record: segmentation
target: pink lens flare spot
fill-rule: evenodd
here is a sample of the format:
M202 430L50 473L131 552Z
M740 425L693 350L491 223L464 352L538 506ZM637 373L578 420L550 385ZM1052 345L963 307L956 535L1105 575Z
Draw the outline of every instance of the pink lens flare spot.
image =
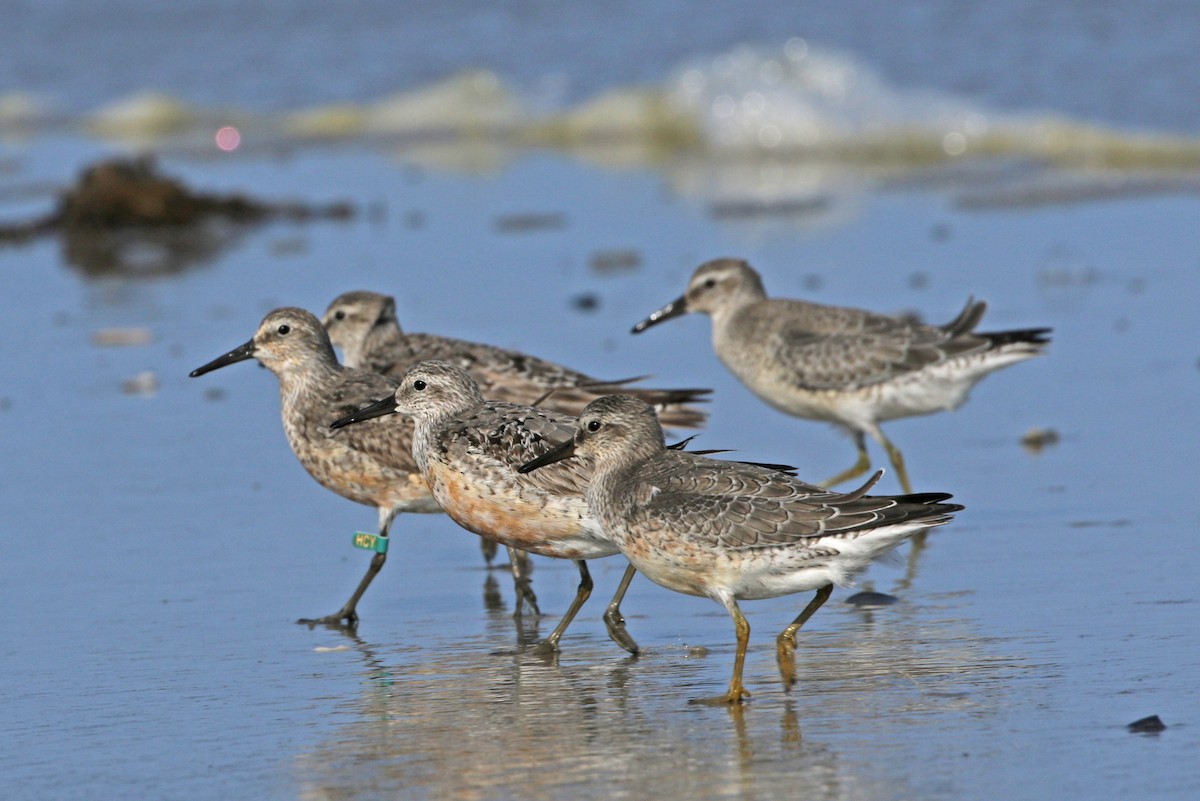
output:
M215 143L220 150L227 152L233 151L239 147L241 140L240 132L234 126L226 126L221 128L216 132L215 139Z

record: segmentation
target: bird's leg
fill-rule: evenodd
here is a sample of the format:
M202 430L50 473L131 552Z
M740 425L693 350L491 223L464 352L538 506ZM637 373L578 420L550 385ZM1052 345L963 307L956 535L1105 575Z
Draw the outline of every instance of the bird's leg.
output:
M607 608L604 614L604 619L610 638L620 646L635 656L639 655L639 648L636 643L626 631L624 618L619 607L636 572L636 568L631 563L626 569L617 590Z
M532 588L532 581L529 576L531 572L531 563L527 553L508 545L507 549L510 561L510 566L514 581L514 587L516 598L514 617L521 617L524 603L528 605L533 615L537 616L541 615L536 596Z
M493 561L498 549L498 545L496 541L485 537L480 537L480 544L481 552L485 560L487 568L491 569Z
M330 615L314 619L302 618L296 622L307 625L311 628L318 624L333 626L352 630L356 628L359 620L356 610L357 604L375 577L386 563L386 548L381 551L377 550L370 563L367 570L356 589L341 609ZM391 523L397 513L395 509L379 509L379 537L386 541L388 537Z
M721 599L734 620L737 639L737 644L734 668L728 691L725 695L710 698L694 699L689 703L717 706L741 704L744 698L748 698L751 694L743 688L742 677L750 630L749 623L741 612L734 598L730 596Z
M912 494L913 490L907 473L903 457L899 449L879 431L877 438L880 443L885 449L892 465L895 470L902 489L905 494Z
M884 435L880 429L876 428L872 435L884 448L896 473L903 492L908 495L913 492L902 454L898 448ZM897 582L897 590L907 590L915 577L919 558L925 544L928 534L928 530L922 530L912 536L906 572L904 577Z
M586 562L582 560L574 560L580 572L580 581L575 598L564 615L549 636L535 647L535 652L550 654L557 653L559 649L558 643L566 629L590 595L593 588L593 583Z
M359 620L356 610L357 604L376 575L382 568L386 561L386 553L376 553L373 557L365 574L353 594L338 612L319 618L314 619L302 618L296 622L312 627L318 624L330 625L350 629L356 629Z
M865 474L870 468L870 458L867 449L863 432L854 430L853 435L858 454L858 458L854 465L824 482L820 482L820 486L831 487Z
M777 638L777 659L785 690L790 690L795 682L795 661L796 635L799 630L830 597L833 588L833 584L828 584L818 589L815 596L793 622L780 633Z

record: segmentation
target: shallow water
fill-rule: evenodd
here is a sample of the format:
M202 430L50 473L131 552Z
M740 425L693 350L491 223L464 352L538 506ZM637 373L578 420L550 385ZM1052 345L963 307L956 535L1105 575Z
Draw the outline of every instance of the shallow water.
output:
M1020 164L999 178L979 165L881 175L855 166L790 166L772 180L817 187L815 206L726 214L713 198L759 196L765 171L678 157L651 168L607 169L575 154L517 150L484 172L451 170L354 141L221 159L169 157L164 168L206 189L243 189L273 198L348 199L372 209L354 220L216 233L213 247L165 265L159 246L138 244L122 271L98 273L70 263L56 239L0 250L8 290L0 295L0 499L8 534L0 567L6 688L0 719L5 797L515 798L612 797L1022 798L1113 796L1193 798L1200 789L1196 562L1191 515L1200 350L1193 306L1200 295L1200 204L1190 192L1118 192L1107 201L971 204L1020 178L1062 186L1078 177ZM960 412L890 424L918 489L951 491L968 508L913 557L872 568L861 584L901 597L893 606L861 610L840 589L800 635L798 688L784 695L774 667L773 636L807 600L799 596L745 604L753 630L746 678L753 700L740 712L687 705L726 686L733 655L733 628L721 607L636 580L624 605L631 633L649 652L635 661L608 642L599 615L622 570L615 558L595 564L596 596L569 631L556 664L518 649L555 622L513 624L508 576L484 571L475 538L439 516L400 517L389 565L365 598L357 637L293 625L294 618L333 611L360 577L367 557L348 542L376 516L318 488L295 462L281 433L274 377L246 363L194 380L186 372L247 339L268 309L288 303L319 311L339 292L360 287L395 293L405 326L515 346L610 377L653 372L661 385L712 385L711 421L698 447L735 447L743 458L792 462L813 481L845 468L854 449L830 428L773 413L738 385L710 354L707 321L693 316L633 338L628 326L680 292L695 263L722 253L749 257L774 293L949 320L970 294L990 301L986 327L1054 326L1051 354L986 379ZM1198 133L1194 105L1155 101L1185 96L1199 70L1168 70L1118 102L1104 70L1020 86L1020 47L1003 44L977 67L983 103L1003 108L1052 107L1109 124ZM0 216L7 220L47 205L43 182L63 182L109 147L68 130L4 144ZM427 65L373 84L357 54L343 76L311 65L312 84L271 104L249 87L193 95L192 55L176 56L174 95L272 109L370 97L441 74ZM765 12L751 12L729 32L714 19L687 23L702 46L686 48L640 30L654 49L627 64L598 60L597 87L620 85L772 30ZM1126 67L1179 54L1174 36L1144 37L1128 29L1167 24L1114 7L1060 16L1062 40L1082 48L1094 14ZM854 52L901 86L962 88L921 68L928 48L890 41ZM77 112L142 87L131 74L47 79ZM811 22L831 47L883 40L884 8L861 19L820 10ZM578 578L571 564L538 560L534 580L544 610L562 612ZM552 49L506 63L461 57L447 68L485 65L527 85L553 72ZM149 343L121 348L92 345L94 332L125 327L149 331ZM1033 455L1018 442L1033 427L1056 430L1060 441ZM1130 735L1124 724L1157 713L1170 727L1159 735ZM481 13L447 27L454 32L505 26ZM1007 3L1004 30L1024 35L1024 5ZM1038 27L1019 40L1045 57L1052 32ZM966 38L936 38L960 66L968 61ZM130 394L122 384L150 370L156 390ZM590 265L618 254L633 266L604 272ZM1105 58L1080 51L1080 70Z

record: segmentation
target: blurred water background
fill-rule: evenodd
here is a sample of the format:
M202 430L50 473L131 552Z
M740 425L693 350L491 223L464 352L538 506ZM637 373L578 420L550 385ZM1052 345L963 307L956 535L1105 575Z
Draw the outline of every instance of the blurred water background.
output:
M50 235L0 247L0 497L5 533L0 565L3 643L0 767L4 798L597 798L1196 798L1200 667L1195 521L1200 274L1200 7L1188 2L682 3L257 2L5 2L0 5L0 222L44 214L84 167L106 157L154 153L162 170L202 190L355 207L352 219L107 237L98 245ZM512 346L611 378L652 372L658 384L714 387L710 424L697 446L736 448L744 458L794 463L812 481L842 470L853 457L850 441L827 427L774 413L733 380L710 353L707 321L692 317L633 338L628 327L680 292L696 263L720 255L745 256L761 270L770 293L950 320L970 294L990 302L985 328L1054 326L1051 355L987 378L960 412L890 424L917 489L951 491L968 509L901 565L873 567L862 584L900 597L891 607L856 608L841 589L800 635L800 684L785 696L775 673L772 638L807 600L798 596L750 604L749 706L737 712L686 705L725 686L733 653L733 629L721 607L636 581L623 608L646 656L633 661L607 640L599 615L623 568L615 558L596 564L597 594L570 631L557 664L520 651L539 624L514 625L509 582L484 570L475 538L441 517L400 517L389 565L364 600L355 637L291 622L335 608L361 574L366 556L348 544L376 515L320 489L295 462L281 433L275 379L248 364L190 380L187 371L246 340L270 308L298 304L319 313L337 293L362 288L395 294L404 326ZM574 591L574 567L539 559L534 580L544 611L562 612ZM1125 724L1157 713L1169 727L1158 735L1130 734Z

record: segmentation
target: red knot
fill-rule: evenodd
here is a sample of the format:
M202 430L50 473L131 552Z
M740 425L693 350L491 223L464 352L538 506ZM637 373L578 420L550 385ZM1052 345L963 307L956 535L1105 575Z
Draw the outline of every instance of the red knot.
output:
M872 496L866 494L881 473L855 491L840 494L761 467L717 460L666 448L661 426L649 406L630 396L614 395L594 401L580 415L575 432L559 446L519 468L522 473L534 474L581 458L594 464L586 499L602 530L639 571L663 587L687 594L708 597L725 606L735 623L737 643L733 674L727 694L697 703L739 704L748 694L741 681L750 628L737 602L815 590L817 595L777 638L777 660L786 689L795 682L796 633L829 597L834 584L842 585L876 559L916 533L946 523L961 506L944 502L951 496L942 493Z
M237 362L254 358L277 375L280 389L283 425L289 444L302 465L321 485L350 500L377 508L379 537L386 538L393 520L399 512L435 513L441 510L411 457L412 429L411 425L387 425L382 420L344 432L334 432L327 423L395 391L395 382L379 374L340 366L327 335L318 318L301 308L285 307L269 312L250 341L194 370L190 375L195 377ZM356 605L387 559L385 552L376 552L358 587L338 612L319 618L299 620L303 623L355 626L358 621Z
M990 372L1043 353L1051 328L1035 328L976 334L975 330L986 310L986 303L970 301L956 318L943 326L926 325L853 308L828 306L798 300L768 299L759 274L744 261L724 257L704 263L695 271L683 296L656 311L632 328L635 334L661 322L694 310L711 316L713 348L721 361L742 383L771 406L793 416L830 422L852 432L859 456L856 464L824 483L833 485L865 474L871 466L864 435L869 435L885 449L905 493L912 491L900 450L883 435L880 422L956 408L965 401L971 387Z

